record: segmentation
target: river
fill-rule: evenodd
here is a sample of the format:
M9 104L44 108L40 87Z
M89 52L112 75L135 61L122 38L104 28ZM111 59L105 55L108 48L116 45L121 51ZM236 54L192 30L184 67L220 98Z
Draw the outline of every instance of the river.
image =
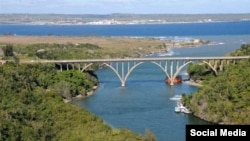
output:
M111 69L107 68L95 71L99 79L100 84L94 95L86 99L76 101L73 103L87 109L100 117L108 124L114 128L127 128L135 132L144 133L145 129L148 129L154 133L158 141L185 141L185 125L190 124L211 124L193 116L182 113L175 113L174 109L176 102L169 99L175 95L184 94L190 94L197 91L197 87L184 83L178 85L170 86L164 82L165 76L162 70L153 64L145 63L134 70L128 79L125 87L121 87L118 77L113 73ZM235 36L229 35L231 36L209 36L191 37L194 38L198 38L213 41L215 45L208 45L196 47L178 48L172 48L172 54L155 54L151 57L162 57L171 56L175 57L180 56L221 56L234 50L240 48L241 44L250 42L250 35ZM185 70L184 68L180 75L185 76Z

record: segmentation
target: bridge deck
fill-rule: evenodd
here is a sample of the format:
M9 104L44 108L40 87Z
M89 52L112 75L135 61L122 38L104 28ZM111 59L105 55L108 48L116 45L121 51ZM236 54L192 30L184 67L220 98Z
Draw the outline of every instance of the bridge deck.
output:
M250 57L250 56L230 56L226 57L173 57L155 58L128 58L122 59L118 58L114 59L89 59L71 60L36 60L24 61L20 60L20 63L95 63L112 62L121 62L138 61L144 61L142 62L151 61L174 61L176 60L181 61L179 60L186 61L190 61L207 60L232 60L245 59L249 59Z

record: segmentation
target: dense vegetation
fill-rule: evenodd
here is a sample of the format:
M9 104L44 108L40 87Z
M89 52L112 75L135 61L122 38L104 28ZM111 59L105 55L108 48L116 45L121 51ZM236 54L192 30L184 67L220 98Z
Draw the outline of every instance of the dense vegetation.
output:
M11 64L0 65L0 120L0 140L61 140L74 141L79 140L90 141L99 140L103 141L134 140L143 140L143 136L134 133L126 129L112 129L107 125L103 124L102 119L90 113L86 110L71 104L66 104L63 102L63 98L68 98L72 95L83 94L94 85L97 83L96 78L94 78L87 73L82 73L73 71L67 71L58 73L54 66L42 65L41 64L35 65L18 65L9 63ZM151 135L148 132L147 135Z
M199 81L208 80L212 78L213 77L214 77L213 69L212 71L211 68L206 65L202 64L198 64L198 65L194 63L192 63L188 66L187 71L188 75L189 74L190 79L192 79L192 80L197 82L197 83L201 82Z
M222 124L249 124L250 122L250 87L250 59L236 62L236 64L229 64L223 71L212 77L211 74L206 67L200 65L196 66L190 66L189 71L194 73L195 78L207 78L203 80L204 86L198 89L198 91L194 93L187 96L184 96L183 100L184 104L188 106L192 110L194 115L211 122ZM250 55L250 44L243 44L241 48L230 54L229 55L237 56ZM195 74L193 68L201 68L195 71L201 73ZM209 77L205 76L209 73Z
M43 59L56 59L54 60L61 59L75 59L94 58L92 57L100 58L101 56L101 50L99 46L91 44L85 43L87 44L75 44L71 43L63 44L55 44L57 43L52 44L44 43L39 43L41 44L21 45L17 46L19 45L14 46L14 50L17 56L22 57L30 58Z

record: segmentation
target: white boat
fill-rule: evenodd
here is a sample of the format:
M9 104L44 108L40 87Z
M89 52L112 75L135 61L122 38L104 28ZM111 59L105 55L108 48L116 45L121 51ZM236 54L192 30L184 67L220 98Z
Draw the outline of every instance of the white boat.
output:
M177 101L177 106L175 108L175 112L180 112L188 114L191 113L189 109L188 109L184 106L183 105L180 101Z
M181 97L181 95L176 95L172 97L171 96L170 100L174 100L177 101L181 100L182 95Z

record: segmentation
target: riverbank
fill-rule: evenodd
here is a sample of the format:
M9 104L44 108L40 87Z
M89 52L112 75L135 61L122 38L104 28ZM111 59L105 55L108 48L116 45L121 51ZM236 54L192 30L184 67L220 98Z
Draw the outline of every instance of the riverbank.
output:
M86 93L86 95L82 95L80 94L76 96L71 98L72 99L63 99L64 103L69 103L75 100L78 100L92 96L97 88L98 88L98 85L94 85L96 86L93 86L91 90Z
M200 82L196 82L193 80L187 80L183 81L183 82L189 85L200 87L203 86Z

